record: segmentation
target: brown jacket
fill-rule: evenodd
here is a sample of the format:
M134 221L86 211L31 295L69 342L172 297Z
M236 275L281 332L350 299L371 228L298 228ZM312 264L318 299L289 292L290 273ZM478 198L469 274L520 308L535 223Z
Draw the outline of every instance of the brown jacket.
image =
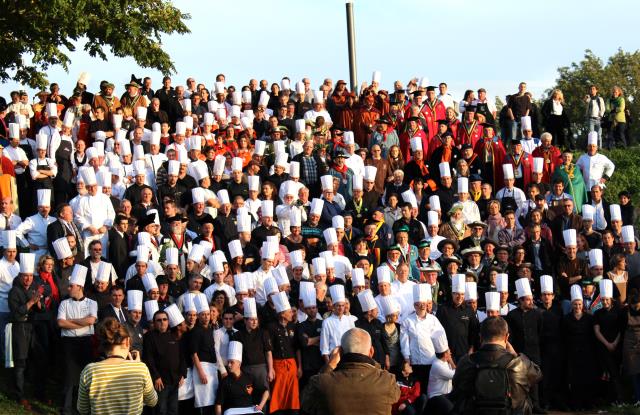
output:
M396 376L382 369L375 361L363 355L357 354L345 354L335 371L326 365L319 374L312 377L303 393L301 405L302 413L308 415L359 415L363 414L372 415L389 415L393 404L397 402L400 397L400 390L396 382Z

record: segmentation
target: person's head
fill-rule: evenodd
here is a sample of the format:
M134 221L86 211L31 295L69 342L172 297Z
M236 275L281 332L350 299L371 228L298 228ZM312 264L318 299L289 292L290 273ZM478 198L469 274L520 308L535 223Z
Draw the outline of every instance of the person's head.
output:
M501 317L489 317L482 322L480 332L481 340L483 344L497 344L505 347L509 337L508 326L505 320Z
M368 332L359 328L352 328L343 334L341 341L341 346L343 354L360 354L368 357L372 357L374 352L372 345L371 338Z
M106 317L98 327L98 336L100 340L100 344L102 349L107 356L111 356L128 357L130 346L130 337L129 332L126 327L113 317Z
M124 299L124 291L122 287L114 285L110 290L111 298L111 305L112 305L116 308L120 308Z

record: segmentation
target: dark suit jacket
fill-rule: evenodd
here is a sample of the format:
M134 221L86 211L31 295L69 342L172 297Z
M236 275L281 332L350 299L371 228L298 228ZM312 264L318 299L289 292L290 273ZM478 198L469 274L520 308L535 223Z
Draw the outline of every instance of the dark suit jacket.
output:
M564 231L563 221L564 215L558 215L551 221L550 228L552 232L554 242L557 247L564 247L563 229ZM582 227L582 217L579 215L574 213L571 215L569 227L576 230L577 234Z
M539 251L539 256L544 274L550 275L552 271L553 267L553 262L554 254L552 245L549 241L543 238L541 239L541 243ZM523 244L525 251L525 261L535 265L535 252L532 241L533 240L529 239Z
M57 221L50 223L47 227L47 243L49 252L53 257L57 259L53 246L53 242L58 239L62 237L66 236L67 232L64 226L58 219Z
M101 308L98 312L98 320L102 322L105 318L110 317L117 318L115 319L120 320L111 304L109 304ZM125 321L128 321L127 315L126 311L122 308L122 311L124 315L125 319ZM124 304L120 306L123 307L124 305Z
M127 270L130 264L128 253L129 253L129 241L126 233L122 236L113 228L108 231L108 259L112 264L119 279L124 279Z

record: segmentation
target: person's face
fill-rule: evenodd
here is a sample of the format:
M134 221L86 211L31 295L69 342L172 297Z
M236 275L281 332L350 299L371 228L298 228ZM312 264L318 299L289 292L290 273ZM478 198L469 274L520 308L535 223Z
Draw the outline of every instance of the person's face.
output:
M569 259L574 259L576 258L577 250L577 246L568 246L564 249L566 249L566 254Z
M477 267L480 263L481 258L480 254L475 253L473 254L468 255L468 260L469 264L473 267Z
M143 262L136 262L135 267L138 274L139 275L141 276L145 274L147 270L147 263Z
M564 214L568 216L569 215L573 212L573 202L572 202L569 200L565 200L565 201L563 204L563 210Z
M488 184L482 184L481 188L482 196L486 198L491 196L492 190L490 185Z
M113 290L111 293L111 302L114 307L119 308L120 308L124 298L124 294L122 290Z
M441 181L442 185L446 188L450 188L452 183L452 178L449 176L443 176L442 178L441 176Z
M408 234L405 232L399 232L396 236L396 240L399 245L403 246L407 245L408 241Z
M529 188L528 195L530 199L531 200L535 200L535 196L539 194L539 190L537 187L533 186Z
M442 253L447 257L449 257L453 255L454 251L454 247L449 243L443 246Z
M202 287L203 279L201 278L191 278L189 282L189 290L192 291L200 291L201 287Z
M391 262L396 262L399 260L400 256L400 252L397 250L393 250L388 252L388 257Z
M14 262L16 260L17 254L17 249L15 248L6 248L4 252L4 256L6 260L10 262Z
M473 236L477 238L481 237L484 229L482 226L474 226L472 229Z
M531 296L524 296L526 297L521 297L519 300L521 308L525 310L529 310L533 309L533 297Z
M573 157L572 153L566 152L562 154L562 156L563 164L568 165L572 162Z
M554 298L554 294L552 293L545 292L541 294L541 299L544 304L548 306L549 305L551 304Z
M599 203L602 197L602 191L600 187L601 186L593 186L591 190L591 196L593 201Z
M93 260L97 260L100 259L102 252L102 247L101 243L97 243L93 245L92 246L90 254Z
M464 293L452 293L452 303L457 307L463 304L464 300Z
M509 255L507 251L503 250L499 250L496 254L496 258L499 259L497 260L503 263L507 262L509 258Z
M571 305L572 311L575 314L582 314L583 306L583 301L580 299L572 301Z
M506 224L508 228L512 228L515 224L515 215L513 214L506 214L504 217Z

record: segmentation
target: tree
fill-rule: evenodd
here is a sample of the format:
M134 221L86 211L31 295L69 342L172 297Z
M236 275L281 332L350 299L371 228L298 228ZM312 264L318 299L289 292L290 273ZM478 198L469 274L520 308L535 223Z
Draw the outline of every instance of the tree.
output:
M639 96L640 90L640 50L632 53L618 49L617 53L609 58L606 64L590 50L586 49L584 59L567 67L562 67L558 69L559 76L553 89L546 91L548 98L553 90L557 88L563 92L569 117L572 122L572 130L582 137L586 136L585 113L586 109L584 99L590 85L593 84L597 86L601 96L607 101L611 94L612 87L617 85L621 87L624 92L628 108L632 114L637 114L640 109L640 104L634 98ZM632 134L638 131L637 123L630 125Z
M115 57L133 57L140 66L156 69L167 75L175 71L175 67L168 54L162 50L161 35L175 33L184 34L190 32L184 21L190 19L189 14L183 14L167 0L23 0L5 2L0 20L0 81L5 82L11 79L34 88L43 88L48 84L46 72L52 65L61 65L67 72L70 61L67 52L76 50L76 42L91 56L106 60L106 46Z

